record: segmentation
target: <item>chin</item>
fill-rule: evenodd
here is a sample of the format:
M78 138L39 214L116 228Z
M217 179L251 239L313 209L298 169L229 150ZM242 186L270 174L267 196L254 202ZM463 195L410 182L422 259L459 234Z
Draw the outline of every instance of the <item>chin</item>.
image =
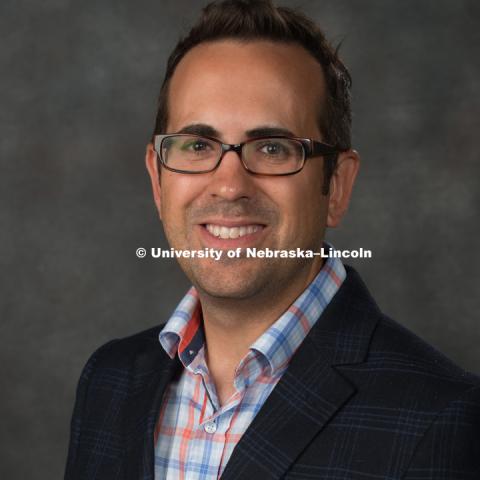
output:
M242 269L233 267L225 269L192 269L187 275L192 283L200 293L204 293L212 298L241 300L253 297L268 286L268 282L261 278L258 272L242 271Z
M212 299L223 300L245 300L250 299L252 295L249 291L221 289L223 290L213 289L208 289L202 288L198 285L197 289Z
M258 293L258 285L256 285L252 282L239 281L238 277L236 280L231 278L227 281L220 280L216 281L213 279L204 280L196 278L191 281L199 291L202 292L211 297L221 299L233 299L240 300L249 298Z

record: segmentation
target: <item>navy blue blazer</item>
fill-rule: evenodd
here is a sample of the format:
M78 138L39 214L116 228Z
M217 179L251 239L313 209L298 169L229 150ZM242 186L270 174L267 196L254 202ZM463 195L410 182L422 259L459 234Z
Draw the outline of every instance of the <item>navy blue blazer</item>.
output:
M347 268L347 278L294 356L289 367L235 448L222 476L224 480L245 479L328 479L449 480L480 479L480 378L464 371L419 338L380 312L359 276L353 269ZM81 375L71 425L71 435L65 480L154 480L154 451L153 434L166 386L181 371L178 359L171 360L157 341L160 326L125 339L115 340L103 346L90 358Z

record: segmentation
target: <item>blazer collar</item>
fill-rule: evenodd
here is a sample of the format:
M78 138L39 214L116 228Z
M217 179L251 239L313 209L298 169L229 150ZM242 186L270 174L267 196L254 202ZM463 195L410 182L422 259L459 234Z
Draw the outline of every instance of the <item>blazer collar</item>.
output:
M294 356L287 370L237 445L222 476L222 480L230 480L242 478L254 478L277 479L282 477L299 455L335 414L356 392L355 386L340 370L339 366L364 362L368 352L370 340L380 314L379 310L358 274L351 268L347 266L347 277Z

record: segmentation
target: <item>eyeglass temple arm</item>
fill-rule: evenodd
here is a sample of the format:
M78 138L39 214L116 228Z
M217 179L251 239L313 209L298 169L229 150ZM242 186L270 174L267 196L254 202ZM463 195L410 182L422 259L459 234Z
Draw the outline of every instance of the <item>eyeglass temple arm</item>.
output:
M317 156L330 155L335 155L339 153L339 149L333 146L315 141L311 141L309 144L309 156L313 157Z

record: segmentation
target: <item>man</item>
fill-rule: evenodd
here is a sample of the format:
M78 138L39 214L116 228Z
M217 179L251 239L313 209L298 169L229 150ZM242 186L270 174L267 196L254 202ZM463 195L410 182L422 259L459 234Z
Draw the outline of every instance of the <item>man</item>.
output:
M455 479L480 478L480 382L380 312L357 273L334 257L265 258L248 256L246 251L320 251L326 227L337 227L347 208L360 159L350 145L350 75L319 29L304 16L266 1L233 0L207 6L199 22L171 54L162 88L155 131L145 157L155 200L170 246L178 251L221 251L221 257L183 257L178 259L193 286L165 325L101 347L87 363L77 391L66 479L214 479L328 478L333 479Z

